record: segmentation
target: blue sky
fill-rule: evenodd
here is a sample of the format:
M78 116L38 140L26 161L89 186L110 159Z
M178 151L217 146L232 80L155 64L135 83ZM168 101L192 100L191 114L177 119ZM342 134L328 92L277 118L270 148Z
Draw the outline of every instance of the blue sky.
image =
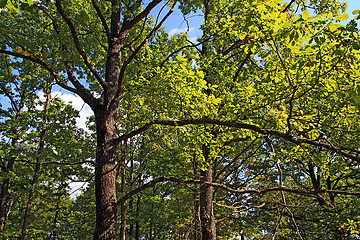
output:
M350 3L348 5L348 11L346 11L350 14L350 18L352 15L352 11L359 9L360 11L360 0L347 0L349 1L343 1L346 2Z

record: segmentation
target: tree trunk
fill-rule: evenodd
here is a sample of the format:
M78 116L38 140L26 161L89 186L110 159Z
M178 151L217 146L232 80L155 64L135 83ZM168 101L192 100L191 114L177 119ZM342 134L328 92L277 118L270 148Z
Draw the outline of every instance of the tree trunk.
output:
M96 158L95 181L96 207L96 225L95 229L94 240L107 240L116 239L116 229L117 227L116 222L117 216L116 193L116 146L113 144L115 128L115 123L109 123L102 127L102 121L97 120L97 149ZM99 114L95 113L95 117L99 119Z
M201 224L202 240L216 240L216 226L213 209L213 187L211 186L201 186L200 191L200 212ZM202 174L204 181L211 182L213 177L209 177L212 175L212 166L209 166L208 170L203 171Z
M140 240L140 225L139 221L140 211L140 204L141 198L139 195L137 199L136 212L135 229L135 240Z
M8 208L8 204L10 197L9 192L9 188L10 182L9 178L5 178L7 179L4 179L1 187L0 200L0 232L4 232L3 231L5 224L7 214L10 209ZM15 159L13 158L11 158L5 170L7 172L11 170Z
M111 108L102 106L99 111L94 111L97 129L97 150L96 157L95 180L96 210L96 225L93 240L107 240L116 239L116 235L117 225L116 221L117 217L116 190L116 174L117 146L114 142L116 137L115 132L115 126L118 110L118 105L114 104ZM112 98L108 97L105 93L105 99L107 99L104 104L105 106L109 106Z
M111 37L109 44L106 62L105 84L101 103L96 106L91 106L94 112L96 123L97 145L95 176L96 213L96 225L93 240L107 240L116 239L117 221L116 186L116 171L117 149L118 145L114 141L116 138L116 124L118 113L118 102L117 98L121 84L120 74L121 70L121 50L124 45L124 40L128 32L123 32L120 36L120 3L115 0L112 4L114 10L111 14Z
M197 188L193 190L193 200L194 198L193 207L193 216L192 229L193 233L192 236L193 240L200 240L201 238L201 229L200 210L200 206L199 191ZM199 175L199 169L198 162L196 156L197 155L194 155L193 160L193 167L194 175L197 176Z
M201 240L216 240L216 224L214 216L213 207L213 187L211 186L202 185L200 188L200 210L201 232ZM201 170L201 181L212 182L213 180L213 164L209 158L209 154L210 148L204 145L203 148L203 152L205 163L210 163L206 170ZM210 34L206 26L208 23L208 18L210 14L210 4L209 0L204 0L204 18L205 26L203 30L203 36L205 40ZM209 46L206 40L202 45L201 56L207 56L208 54ZM208 68L204 68L205 76L205 80L210 86L211 82L209 77L212 74L208 72ZM205 90L206 95L211 95L211 90Z
M213 186L202 185L200 188L200 214L201 224L202 240L216 240L216 224L214 216L213 207ZM206 170L201 171L201 177L203 181L209 182L213 182L213 165L211 162ZM205 161L208 162L209 148L204 145L204 153Z
M121 218L120 235L120 240L125 240L126 226L126 201L122 202L120 209L121 208L120 213L121 211ZM125 194L125 180L126 182L125 175L126 171L125 166L125 158L122 163L120 164L122 164L121 183L121 193L123 197Z

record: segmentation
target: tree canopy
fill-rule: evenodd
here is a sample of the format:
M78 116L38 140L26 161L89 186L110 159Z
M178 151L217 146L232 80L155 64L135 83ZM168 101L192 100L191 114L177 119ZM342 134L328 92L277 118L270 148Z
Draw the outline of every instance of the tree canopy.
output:
M335 0L225 0L159 1L82 0L28 1L2 0L0 4L0 129L1 135L0 160L0 232L3 239L220 239L360 239L360 217L360 151L358 146L360 138L360 41L358 24L360 10L353 11L355 18L343 23L349 16L345 11L348 4ZM185 33L170 35L163 26L175 9L180 9L184 23L191 23L194 16L200 15L203 21L200 27L201 33L195 41ZM92 109L93 115L88 121L88 129L80 129L76 122L79 112L58 97L60 89L78 96ZM71 194L75 182L84 184L81 194L75 198Z

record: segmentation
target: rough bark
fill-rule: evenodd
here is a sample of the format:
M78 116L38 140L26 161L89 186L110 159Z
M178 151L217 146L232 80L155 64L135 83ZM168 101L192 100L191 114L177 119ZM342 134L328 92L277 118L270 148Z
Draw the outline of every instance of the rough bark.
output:
M106 112L100 114L95 112L95 117L97 121L97 149L96 158L95 181L96 207L96 225L95 229L94 240L105 240L116 239L116 230L117 226L116 222L117 216L116 193L116 147L113 143L115 128L115 120L113 116L116 116L117 109L104 123L103 118L98 116L105 116Z
M194 200L193 205L193 218L192 227L193 235L192 233L193 240L200 240L201 238L201 229L200 210L200 206L199 191L196 187L193 191L193 196ZM198 161L196 157L197 156L194 156L193 161L193 167L194 175L197 176L200 174L199 171Z
M205 185L200 186L200 214L201 224L202 240L216 240L216 224L214 216L213 205L213 197L214 193L213 190L213 186ZM208 182L212 183L213 179L213 165L211 162L205 171L201 171L201 176L202 180ZM209 149L206 147L204 147L204 154L205 160L209 161L208 157L209 153Z
M8 178L7 178L3 180L1 188L0 199L0 232L3 232L4 227L7 216L7 214L10 210L8 206L9 201L10 197L9 192L10 179ZM8 172L13 168L13 163L14 165L15 158L11 158L8 163L6 168L5 171Z
M126 206L125 201L121 204L120 209L121 218L120 233L120 240L125 240L126 226ZM125 194L125 180L126 182L125 175L125 161L122 162L121 184L121 193L123 197Z
M114 143L115 135L115 128L118 112L118 101L116 100L121 84L120 74L121 68L121 50L124 44L124 39L127 33L120 34L120 7L119 2L115 1L112 4L114 9L111 14L110 36L106 64L105 80L104 91L102 95L103 100L101 104L93 107L96 123L97 144L95 176L96 212L96 225L93 240L107 240L116 239L117 222L116 185L116 176L117 144Z

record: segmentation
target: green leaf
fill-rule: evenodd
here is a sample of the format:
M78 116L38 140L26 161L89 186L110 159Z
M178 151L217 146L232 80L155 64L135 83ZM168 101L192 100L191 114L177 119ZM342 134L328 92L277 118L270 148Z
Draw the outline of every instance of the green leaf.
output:
M302 14L302 17L306 20L310 18L310 15L308 10L304 10Z
M335 19L336 20L340 21L344 21L348 19L349 18L349 14L345 13L343 14L342 14Z
M335 31L337 29L341 27L343 27L343 25L339 24L330 23L329 26L329 27L331 31Z

